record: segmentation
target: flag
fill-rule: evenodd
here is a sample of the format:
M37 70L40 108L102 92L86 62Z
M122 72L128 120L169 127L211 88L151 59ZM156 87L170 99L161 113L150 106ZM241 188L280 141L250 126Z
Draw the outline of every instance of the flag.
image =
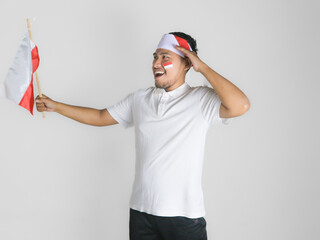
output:
M172 62L166 62L165 64L164 62L164 67L165 69L173 67L173 66Z
M30 40L29 35L28 29L27 29L17 51L12 64L7 74L3 86L3 90L0 89L0 95L2 93L6 98L13 101L22 107L28 110L33 115L34 100L33 83L33 74L37 69L39 65L39 60L38 49L36 45Z

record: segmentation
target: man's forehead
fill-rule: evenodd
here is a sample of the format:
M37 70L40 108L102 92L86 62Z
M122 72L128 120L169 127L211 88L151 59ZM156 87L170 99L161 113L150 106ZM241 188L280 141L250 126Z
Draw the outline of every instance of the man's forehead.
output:
M163 54L173 55L177 54L171 51L166 49L159 48L152 54L154 55L158 54L160 55Z

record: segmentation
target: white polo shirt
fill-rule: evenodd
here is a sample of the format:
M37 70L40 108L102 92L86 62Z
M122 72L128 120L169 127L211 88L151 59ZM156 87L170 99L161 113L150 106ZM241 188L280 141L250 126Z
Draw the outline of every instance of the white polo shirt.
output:
M191 87L185 82L174 90L167 92L163 89L154 86L144 89L140 89L127 95L126 97L116 104L107 108L112 117L125 128L135 126L135 144L136 148L135 177L129 206L136 210L159 216L183 216L191 218L205 217L205 212L202 187L202 172L206 134L209 126L216 121L227 125L232 122L232 118L219 118L219 110L221 101L214 89L206 86Z

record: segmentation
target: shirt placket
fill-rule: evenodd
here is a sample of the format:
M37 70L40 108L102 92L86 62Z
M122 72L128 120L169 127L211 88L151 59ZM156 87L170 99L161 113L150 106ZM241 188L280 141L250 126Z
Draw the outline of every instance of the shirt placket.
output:
M167 94L163 93L161 97L160 98L158 108L158 115L162 116L165 110L165 107L169 97Z

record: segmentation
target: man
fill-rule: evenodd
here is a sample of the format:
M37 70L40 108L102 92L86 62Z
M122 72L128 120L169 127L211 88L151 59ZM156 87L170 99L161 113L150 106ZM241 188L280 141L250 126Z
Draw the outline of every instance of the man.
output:
M36 101L38 111L54 111L79 122L96 126L106 126L119 123L126 128L134 126L136 137L136 154L135 177L130 202L130 219L129 223L131 240L202 240L207 239L205 213L201 183L205 141L207 130L216 120L220 123L230 124L231 118L239 116L249 110L250 102L244 93L229 81L214 71L197 56L197 49L196 42L191 36L181 32L173 32L163 35L154 54L154 58L152 66L156 86L135 91L113 106L101 110L89 108L73 106L54 101L44 95L41 99L38 95ZM185 81L186 74L192 66L196 72L203 74L213 88L205 86L190 87Z

